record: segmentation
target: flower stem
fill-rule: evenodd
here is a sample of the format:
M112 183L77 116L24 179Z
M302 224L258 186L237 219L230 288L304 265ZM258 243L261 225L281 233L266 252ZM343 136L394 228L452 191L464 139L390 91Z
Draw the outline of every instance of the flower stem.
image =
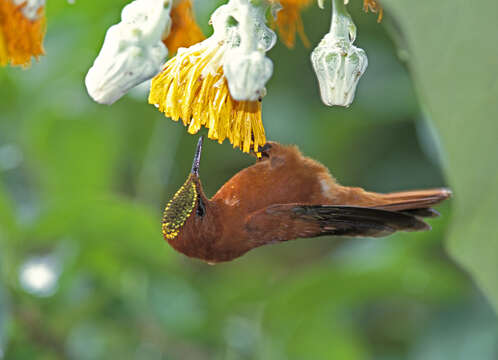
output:
M255 33L255 22L253 18L250 7L257 7L253 3L249 2L244 10L245 10L239 20L239 24L241 40L241 44L240 47L247 52L255 50L254 31Z
M352 42L355 40L356 34L356 27L352 20L351 16L348 12L343 0L332 0L332 15L330 31L335 37L342 38Z

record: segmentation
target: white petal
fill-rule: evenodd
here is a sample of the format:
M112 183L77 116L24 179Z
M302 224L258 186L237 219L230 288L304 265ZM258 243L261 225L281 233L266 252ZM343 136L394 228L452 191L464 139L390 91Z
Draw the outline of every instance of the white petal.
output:
M121 22L109 28L106 34L103 46L93 65L86 75L85 82L89 95L97 102L105 104L111 104L120 98L132 88L156 75L160 71L168 51L161 40L165 29L169 29L171 20L169 16L171 5L170 0L135 0L123 9Z
M244 100L255 101L262 98L265 94L265 85L272 75L273 67L271 60L266 57L262 51L255 51L248 54L240 50L232 50L224 64L223 68L229 87L230 93L235 100Z

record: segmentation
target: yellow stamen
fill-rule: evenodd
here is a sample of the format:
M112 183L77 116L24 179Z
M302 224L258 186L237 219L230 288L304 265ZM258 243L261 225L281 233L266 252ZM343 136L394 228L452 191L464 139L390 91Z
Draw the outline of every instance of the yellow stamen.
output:
M378 13L377 23L378 22L379 24L382 20L383 16L383 9L381 5L379 4L377 0L364 0L363 9L366 12L370 11L374 13Z
M205 39L204 35L195 20L192 8L191 0L182 0L177 5L172 8L171 13L172 26L169 35L162 41L168 49L170 54L176 53L177 49L181 47L188 47Z
M10 62L11 65L20 65L25 67L30 65L32 56L38 59L39 56L44 54L42 42L45 32L45 24L44 7L38 9L38 15L35 20L31 20L25 17L22 10L26 3L18 5L14 4L11 0L0 0L0 65L5 66Z
M258 147L264 145L266 141L261 115L261 103L257 101L236 101L231 97L226 79L221 65L215 69L211 69L212 64L217 62L212 60L220 56L220 46L215 45L209 47L189 49L170 59L164 66L163 71L152 80L149 103L156 105L161 112L175 121L181 118L189 133L194 134L203 126L209 129L208 137L222 143L227 137L234 147L239 147L245 152L249 152L252 148L258 155Z
M302 19L300 13L304 8L310 4L312 0L270 0L273 2L278 2L283 8L277 12L276 25L278 28L281 40L287 47L292 48L295 43L296 31L305 47L309 47L310 43L305 33Z

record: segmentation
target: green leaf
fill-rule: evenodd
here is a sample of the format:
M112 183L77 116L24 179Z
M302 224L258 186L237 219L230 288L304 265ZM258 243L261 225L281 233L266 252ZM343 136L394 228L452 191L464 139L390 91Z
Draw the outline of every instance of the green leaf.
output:
M496 45L498 2L490 0L472 4L468 1L443 0L432 2L424 2L408 0L383 0L387 13L393 17L401 31L401 47L408 49L408 60L421 102L435 124L443 143L446 171L449 182L455 194L452 202L455 209L453 221L447 240L447 247L451 255L472 274L478 284L488 296L493 305L498 309L498 282L496 278L498 271L498 204L498 163L496 157L498 153L498 79L496 68L498 61L498 49Z

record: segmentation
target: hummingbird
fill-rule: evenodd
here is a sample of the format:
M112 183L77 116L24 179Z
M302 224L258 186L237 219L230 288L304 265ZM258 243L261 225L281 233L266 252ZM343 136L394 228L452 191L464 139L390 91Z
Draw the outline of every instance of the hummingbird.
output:
M211 199L206 198L199 175L203 137L199 137L191 170L185 182L166 205L162 221L162 232L164 237L173 248L189 257L197 258L211 264L229 261L241 256L250 250L268 244L277 243L299 238L310 238L327 235L351 237L383 237L398 231L417 231L430 230L430 226L421 219L440 215L431 207L452 196L451 191L445 188L397 192L384 194L366 191L359 187L341 186L332 176L326 167L311 158L303 156L296 146L288 146L270 141L260 148L256 163L238 172L221 187Z

